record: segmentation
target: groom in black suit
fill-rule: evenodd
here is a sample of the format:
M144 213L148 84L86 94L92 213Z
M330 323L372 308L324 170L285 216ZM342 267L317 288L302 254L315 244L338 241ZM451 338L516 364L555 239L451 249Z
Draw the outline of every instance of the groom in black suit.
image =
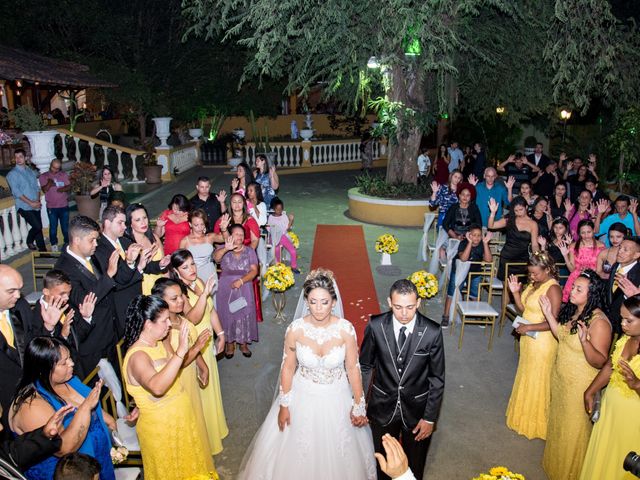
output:
M634 286L640 286L640 237L626 237L623 241L618 250L616 261L612 266L611 272L607 287L608 302L610 307L608 316L615 334L622 334L621 323L621 308L623 303L626 298L622 288L618 288L618 280L622 277L626 277Z
M416 288L409 280L398 280L392 285L388 302L392 311L371 317L366 329L361 347L360 360L365 392L369 392L367 411L373 434L375 451L383 454L382 437L386 432L401 439L409 461L409 466L416 478L422 479L429 442L439 412L444 390L444 348L440 326L417 311L420 301ZM378 480L390 478L378 468Z

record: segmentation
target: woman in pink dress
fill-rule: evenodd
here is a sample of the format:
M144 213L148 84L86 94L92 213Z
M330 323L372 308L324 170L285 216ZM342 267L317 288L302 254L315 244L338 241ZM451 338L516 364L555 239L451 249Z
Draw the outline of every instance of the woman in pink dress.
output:
M604 244L595 238L594 223L590 220L582 220L577 224L578 240L568 247L567 266L570 272L571 272L563 289L563 303L568 301L573 283L583 270L587 269L591 269L595 270L599 253L605 248Z
M164 237L164 255L171 255L174 251L178 250L181 240L186 236L190 234L190 226L188 220L189 212L191 208L189 200L183 194L176 194L173 197L166 210L161 213L158 219L155 234L160 238Z
M564 206L565 210L564 214L570 225L570 231L575 242L579 239L578 224L583 220L593 220L597 212L596 208L592 203L592 196L591 192L587 190L583 190L578 197L577 203L574 205L569 199L565 199Z

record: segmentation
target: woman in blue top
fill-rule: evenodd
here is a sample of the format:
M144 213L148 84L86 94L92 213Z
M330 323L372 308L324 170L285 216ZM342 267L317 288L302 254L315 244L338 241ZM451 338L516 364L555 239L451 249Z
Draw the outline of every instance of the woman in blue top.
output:
M111 442L108 424L111 429L116 429L115 420L101 409L99 402L102 381L98 382L92 390L73 375L74 364L69 354L69 350L62 341L54 337L36 337L27 345L24 356L23 375L9 413L9 420L12 432L20 435L44 426L53 413L64 405L72 405L76 408L63 419L64 429L61 433L62 445L57 453L32 467L24 473L28 479L46 480L53 479L55 469L60 456L77 451L95 458L101 465L100 480L116 480L110 454Z
M438 229L442 224L447 211L450 207L458 202L458 188L463 179L462 173L456 169L451 172L449 176L449 181L448 185L441 186L435 181L431 183L432 195L429 203L432 208L436 207L440 207L437 224Z
M276 195L276 191L279 187L279 179L274 165L269 166L268 158L264 155L260 154L256 156L255 162L256 168L254 173L256 182L261 186L263 198L267 209L271 209L271 201Z

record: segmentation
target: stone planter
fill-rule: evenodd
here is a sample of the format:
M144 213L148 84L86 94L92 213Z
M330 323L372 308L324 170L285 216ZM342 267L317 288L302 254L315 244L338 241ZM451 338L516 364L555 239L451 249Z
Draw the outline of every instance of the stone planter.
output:
M203 130L200 128L193 128L188 130L189 135L191 136L193 140L197 141L198 140L202 137L203 133Z
M384 225L412 227L419 227L423 226L424 220L424 215L429 209L427 200L395 199L390 199L368 196L360 193L358 189L354 187L348 191L349 207L349 213L352 218L368 223Z
M144 172L147 185L148 184L157 184L162 182L161 178L162 174L162 165L148 165L144 167Z
M170 135L170 124L173 117L156 117L152 119L154 121L156 129L156 135L161 141L160 147L167 148L169 147L166 142Z
M31 160L38 168L41 173L48 171L52 159L55 158L55 154L54 137L59 133L50 129L45 131L28 131L23 133L29 141L31 154Z
M310 141L313 136L314 131L312 130L314 129L301 129L299 133L300 133L300 137L305 141Z
M89 195L80 195L76 194L75 197L78 213L93 219L99 222L100 206L100 200L98 195L94 199Z

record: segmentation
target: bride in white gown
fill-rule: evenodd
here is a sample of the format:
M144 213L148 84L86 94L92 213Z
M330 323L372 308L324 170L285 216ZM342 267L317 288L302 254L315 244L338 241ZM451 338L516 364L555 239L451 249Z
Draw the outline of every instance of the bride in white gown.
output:
M367 423L364 395L358 357L358 350L355 331L350 321L331 315L336 299L332 273L326 270L314 270L308 276L303 286L304 296L309 308L309 315L294 320L286 331L279 394L262 425L256 434L244 458L237 478L241 480L324 480L329 479L376 480L376 469L371 431Z

